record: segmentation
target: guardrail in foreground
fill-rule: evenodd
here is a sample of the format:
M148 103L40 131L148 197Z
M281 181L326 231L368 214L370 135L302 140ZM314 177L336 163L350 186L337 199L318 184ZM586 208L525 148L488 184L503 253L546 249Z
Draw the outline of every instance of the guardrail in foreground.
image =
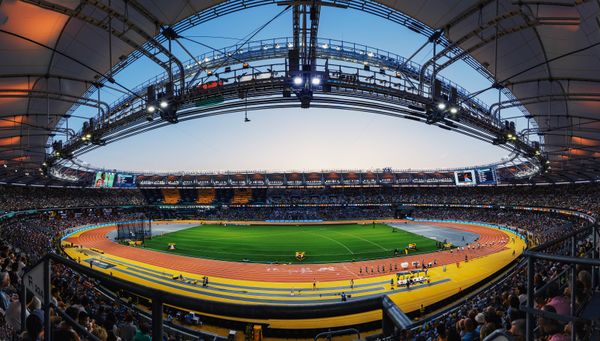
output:
M595 329L595 322L577 314L577 306L576 299L579 289L576 284L577 280L577 267L578 265L591 267L592 283L592 289L598 288L598 277L600 265L600 260L598 256L598 240L599 224L592 224L588 226L570 233L565 236L538 246L524 252L524 256L527 262L527 302L522 308L526 314L526 341L534 341L535 337L535 318L540 317L572 324L570 339L573 341L577 340L577 328L574 322L590 322ZM563 315L549 312L534 308L534 301L535 297L534 286L534 278L536 271L536 260L553 262L561 264L569 265L570 277L570 310L569 315ZM585 258L577 257L577 242L588 238L591 233L592 239L592 250L590 258ZM557 246L562 246L562 250L569 250L570 256L547 253L545 251L555 252ZM554 282L560 279L560 276L550 280L546 285Z

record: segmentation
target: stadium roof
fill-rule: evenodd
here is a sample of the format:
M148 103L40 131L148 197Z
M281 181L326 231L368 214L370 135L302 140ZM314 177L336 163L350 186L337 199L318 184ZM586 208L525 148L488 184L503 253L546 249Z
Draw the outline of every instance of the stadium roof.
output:
M600 57L599 3L594 1L566 0L539 1L535 0L466 1L425 0L421 1L376 1L392 9L405 13L434 30L442 29L447 40L461 49L449 48L446 55L437 60L438 70L467 55L471 56L497 80L498 85L509 89L521 102L500 102L502 108L523 104L535 122L527 133L542 136L544 149L552 163L551 175L560 180L578 180L600 174L600 120L597 111L600 106ZM22 168L37 168L43 162L49 137L56 132L59 123L74 104L88 106L91 112L97 113L97 99L83 97L92 85L104 83L113 87L111 73L126 65L128 57L137 50L163 64L168 60L169 52L158 42L161 29L177 24L206 9L220 4L219 10L223 13L254 5L240 1L209 1L97 0L9 1L0 1L0 126L0 163L18 164ZM256 1L256 4L273 4L278 1Z

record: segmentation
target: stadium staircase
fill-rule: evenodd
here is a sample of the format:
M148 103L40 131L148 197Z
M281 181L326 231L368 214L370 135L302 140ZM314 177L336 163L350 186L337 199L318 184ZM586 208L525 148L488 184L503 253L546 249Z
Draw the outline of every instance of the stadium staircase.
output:
M253 189L252 192L252 203L257 204L264 204L267 202L268 192L267 194L267 189Z
M178 189L162 189L163 198L163 203L166 204L178 204L181 198L180 194Z
M233 197L231 200L231 204L238 205L244 205L249 203L252 199L252 189L247 188L244 188L240 189L235 189L234 192Z
M232 189L218 189L216 193L215 199L215 203L224 204L228 204L231 202L234 193Z
M163 201L163 196L160 190L158 189L142 189L142 194L146 200L147 204L161 204Z
M197 196L197 190L193 189L180 189L179 192L180 196L180 200L179 203L182 204L187 205L191 205L196 204Z
M209 189L199 189L197 190L197 194L196 203L199 204L204 205L208 205L212 204L215 200L216 196L216 190L211 188Z

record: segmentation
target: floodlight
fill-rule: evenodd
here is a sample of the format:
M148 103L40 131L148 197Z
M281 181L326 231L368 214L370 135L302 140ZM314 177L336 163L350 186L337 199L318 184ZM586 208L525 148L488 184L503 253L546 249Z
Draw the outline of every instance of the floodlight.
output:
M294 77L293 81L294 85L301 85L303 81L302 77L298 76Z
M440 102L439 104L438 102L437 108L440 110L445 110L446 108L446 104L442 102Z
M162 100L160 103L160 107L163 109L167 108L168 106L168 102L166 100Z
M454 107L451 107L449 110L451 114L457 114L458 112L458 108Z
M147 108L147 112L151 113L155 112L156 108L154 105L149 105Z
M311 80L311 84L317 86L315 85L320 85L321 83L321 79L317 77L313 77Z

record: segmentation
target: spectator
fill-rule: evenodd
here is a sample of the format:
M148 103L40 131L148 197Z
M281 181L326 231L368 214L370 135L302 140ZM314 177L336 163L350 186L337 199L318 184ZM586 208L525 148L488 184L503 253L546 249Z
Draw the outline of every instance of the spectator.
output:
M151 341L152 339L150 335L149 336L150 331L150 327L147 323L143 323L140 327L140 328L136 333L134 337L133 341Z

